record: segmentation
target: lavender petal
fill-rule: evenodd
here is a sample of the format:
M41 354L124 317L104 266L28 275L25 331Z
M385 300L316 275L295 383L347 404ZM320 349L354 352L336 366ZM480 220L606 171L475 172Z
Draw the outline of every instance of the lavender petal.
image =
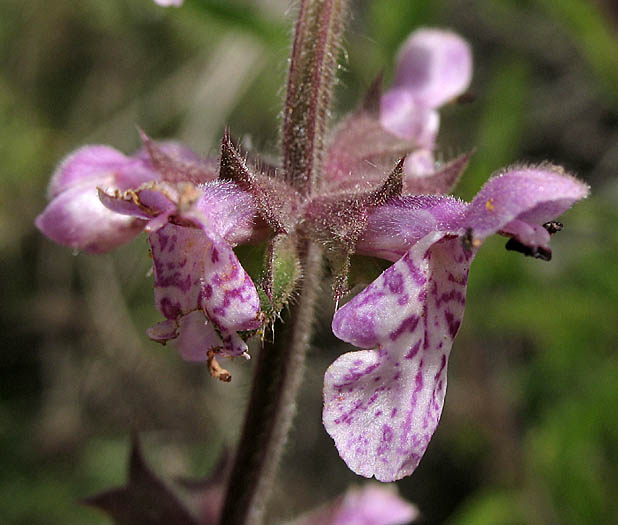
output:
M366 228L356 247L357 253L364 255L374 256L394 261L403 256L410 247L431 232L437 231L445 233L460 233L467 204L455 197L432 195L408 196L392 199L382 206L371 210L369 214Z
M396 77L391 90L403 90L410 94L418 105L428 108L436 108L465 91L470 83L472 75L472 53L469 45L463 38L451 31L425 28L414 31L402 46L398 56Z
M503 173L490 179L479 192L468 207L464 220L464 227L472 229L475 239L482 239L507 227L510 222L516 219L528 223L540 225L561 215L578 200L587 197L590 188L574 177L565 173L563 169L552 165L544 164L539 166L517 167L509 168Z
M57 243L92 254L105 253L129 241L139 234L147 223L142 220L117 214L105 208L98 199L96 187L87 181L62 192L52 200L43 212L36 218L35 223L38 229L48 237Z

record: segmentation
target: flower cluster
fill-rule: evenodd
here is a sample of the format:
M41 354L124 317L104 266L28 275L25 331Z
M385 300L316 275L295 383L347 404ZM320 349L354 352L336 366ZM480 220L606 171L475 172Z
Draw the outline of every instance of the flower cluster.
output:
M360 108L333 128L326 150L320 182L311 195L302 195L276 166L268 165L251 152L243 153L226 131L218 160L203 159L177 143L155 143L143 134L144 148L131 157L105 146L85 146L62 161L50 184L51 203L35 222L41 231L56 242L91 253L107 252L144 231L149 235L154 271L155 302L164 319L147 332L158 342L174 341L185 360L207 360L212 374L224 380L231 379L214 357L248 356L246 339L276 319L300 278L298 251L305 240L321 243L333 272L335 299L346 295L348 274L355 254L380 258L394 263L363 291L336 311L331 328L337 337L361 349L340 356L325 373L323 422L344 460L355 473L389 482L414 472L438 423L445 397L448 355L462 320L469 267L485 237L497 233L509 238L507 247L547 261L551 256L549 237L562 226L553 220L588 193L588 186L551 164L513 166L490 178L470 204L447 195L467 165L468 154L438 165L433 157L439 125L438 107L466 91L471 78L472 62L469 44L450 31L423 29L413 33L401 49L394 84L383 94L378 78ZM234 250L239 244L267 242L263 280L255 282L242 266Z

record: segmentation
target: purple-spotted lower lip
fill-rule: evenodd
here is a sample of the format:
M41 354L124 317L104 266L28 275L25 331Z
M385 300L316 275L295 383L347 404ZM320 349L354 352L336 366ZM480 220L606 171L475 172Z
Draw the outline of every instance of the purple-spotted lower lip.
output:
M178 322L178 337L183 355L194 358L189 347L189 340L195 345L197 354L204 356L213 347L204 348L204 341L183 332L183 324L180 320L196 311L200 313L205 327L200 328L193 322L184 329L194 334L209 334L208 341L218 336L217 351L224 355L233 356L244 355L248 348L235 331L257 329L261 323L259 298L255 286L241 265L231 247L223 240L200 229L168 224L150 235L154 271L155 299L160 312L168 319Z
M340 357L329 368L325 376L323 420L343 459L354 472L383 481L394 481L410 474L417 466L439 421L446 389L446 369L450 349L463 315L468 267L471 261L458 238L434 232L419 241L400 259L367 288L336 313L332 328L337 336L358 346L373 344L375 349L351 352ZM370 315L371 323L365 321Z
M560 227L544 223L565 210L589 192L586 185L551 166L542 165L537 167L513 168L489 181L470 204L443 196L406 196L391 200L369 214L367 227L359 243L359 251L388 258L401 257L377 279L336 313L333 322L333 331L337 337L367 350L345 353L331 365L325 375L323 421L341 456L354 472L383 481L394 481L412 473L421 459L438 424L445 396L447 363L451 347L462 321L469 265L485 237L494 233L509 235L527 255L547 254L550 232Z

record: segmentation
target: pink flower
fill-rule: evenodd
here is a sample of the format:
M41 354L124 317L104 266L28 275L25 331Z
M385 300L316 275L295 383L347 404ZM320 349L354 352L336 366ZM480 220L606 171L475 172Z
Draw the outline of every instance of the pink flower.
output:
M561 226L551 221L588 194L588 186L552 165L508 168L503 174L491 178L470 204L445 196L404 196L391 200L369 214L367 226L357 245L357 252L397 261L362 292L335 313L332 325L335 336L364 350L343 354L330 366L325 375L323 420L343 459L354 472L383 481L393 481L411 474L417 466L437 426L442 410L447 382L446 373L451 346L462 322L469 267L483 240L491 234L498 233L511 237L510 243L526 254L547 260L551 258L549 236Z
M386 487L375 484L368 484L362 487L350 489L334 501L310 512L293 521L290 525L403 525L415 521L419 516L419 512L416 507L399 497L394 486Z
M257 329L261 324L260 304L256 288L233 252L231 247L260 235L255 219L256 209L251 197L231 182L217 181L216 166L176 143L155 144L144 135L145 148L130 158L107 146L85 146L61 162L50 183L51 202L36 221L37 227L56 242L92 253L102 253L130 240L144 230L148 232L152 251L155 281L155 299L158 308L166 319L149 330L148 335L159 343L174 339L184 359L213 362L209 351L225 356L248 356L246 343L236 332ZM229 379L224 370L220 372L220 378Z
M400 50L395 80L391 89L383 95L380 105L380 120L385 129L399 136L415 140L419 146L432 147L438 130L439 120L437 108L465 91L469 85L472 75L472 55L469 45L458 35L449 31L434 29L420 29L411 34Z

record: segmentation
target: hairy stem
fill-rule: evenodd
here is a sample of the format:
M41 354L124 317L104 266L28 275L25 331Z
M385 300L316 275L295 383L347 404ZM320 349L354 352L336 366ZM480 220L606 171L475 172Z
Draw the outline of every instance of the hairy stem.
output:
M299 301L292 309L285 324L279 323L275 341L264 345L259 356L243 430L230 478L220 521L221 525L257 525L263 522L264 513L295 411L295 399L301 383L306 353L309 343L314 315L314 307L320 286L321 274L321 251L317 245L308 242L303 262L304 274Z
M328 121L329 108L336 76L337 60L348 0L302 0L295 35L291 57L284 111L282 133L283 165L287 180L303 193L310 194L318 187Z
M258 525L263 522L264 514L295 411L295 400L301 383L306 352L309 344L316 300L320 286L322 257L320 246L306 240L301 248L303 277L298 301L290 311L285 323L278 323L274 343L266 343L259 356L243 430L230 477L220 521L222 525ZM282 129L282 145L283 167L287 180L305 196L310 196L318 187L323 154L329 108L336 74L337 57L348 0L301 0L300 8L291 57Z

